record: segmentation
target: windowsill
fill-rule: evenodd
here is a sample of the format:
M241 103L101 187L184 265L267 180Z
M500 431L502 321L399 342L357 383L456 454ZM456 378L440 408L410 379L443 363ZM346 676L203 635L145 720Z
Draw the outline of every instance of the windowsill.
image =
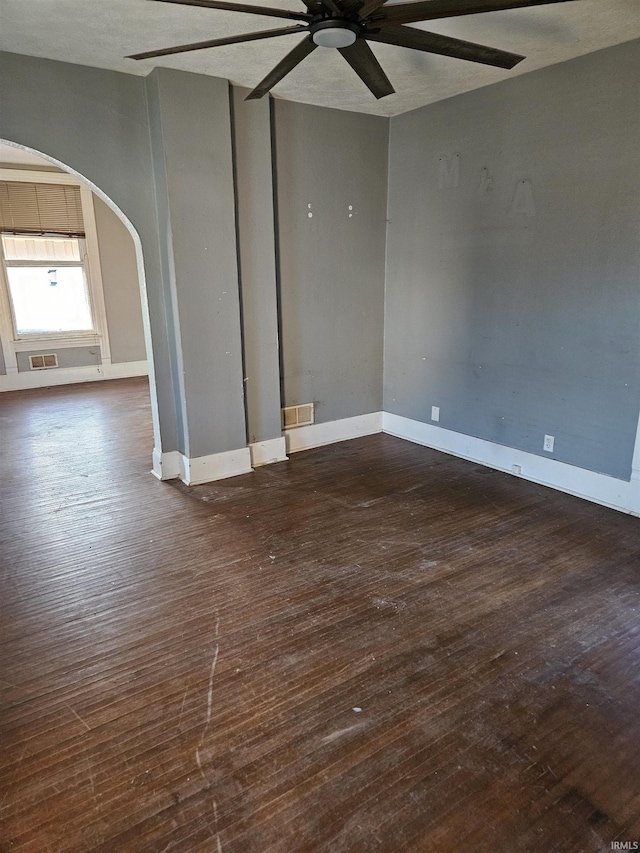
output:
M10 343L15 352L31 351L41 349L45 346L56 349L64 349L76 347L96 346L100 346L100 336L96 333L82 333L84 334L52 335L40 335L14 340Z

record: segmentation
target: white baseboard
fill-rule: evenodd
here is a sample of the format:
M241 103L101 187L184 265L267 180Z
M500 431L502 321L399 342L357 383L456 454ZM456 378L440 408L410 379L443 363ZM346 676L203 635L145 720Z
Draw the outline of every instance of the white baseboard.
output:
M382 411L325 423L320 423L302 427L286 430L287 448L289 453L302 451L342 441L382 432Z
M189 458L180 454L180 478L186 485L197 485L252 472L250 448L246 447L241 449L193 458Z
M219 453L201 457L189 458L177 451L163 453L155 448L152 455L153 468L151 473L160 480L167 480L179 478L187 485L193 486L252 472L250 449L248 447L231 451Z
M630 482L576 467L558 461L504 446L432 425L388 413L382 413L383 432L498 470L513 474L513 465L519 466L521 478L630 514L640 515L640 471L635 470Z
M4 375L0 375L0 392L58 386L63 385L148 375L148 362L144 361L119 363L114 364L105 361L101 365L69 368L59 368L47 370L29 371L11 371Z
M282 437L253 444L249 447L190 460L176 451L165 453L153 452L153 475L162 480L181 478L187 485L195 485L250 472L253 468L287 459L286 451L293 453L342 441L382 432L546 486L628 514L640 516L640 468L636 452L631 480L626 481L519 450L386 412L378 412L289 430Z
M276 438L260 442L256 442L249 445L251 456L251 464L253 468L260 467L265 465L288 460L286 449L286 439L284 435Z
M181 455L178 451L174 451L163 453L155 447L152 454L152 474L160 480L168 480L180 477L181 468L180 461Z
M147 376L149 372L147 359L142 361L115 363L104 364L104 378L108 379L131 378L141 376Z
M513 475L515 465L520 471L515 476L633 515L640 515L640 469L635 461L631 481L625 481L522 451L386 412L375 413L288 430L285 435L288 451L293 453L342 441L382 432ZM189 460L177 452L161 454L154 450L154 474L160 479L181 478L185 483L192 485L246 473L254 467L285 459L285 437L253 444L250 448Z

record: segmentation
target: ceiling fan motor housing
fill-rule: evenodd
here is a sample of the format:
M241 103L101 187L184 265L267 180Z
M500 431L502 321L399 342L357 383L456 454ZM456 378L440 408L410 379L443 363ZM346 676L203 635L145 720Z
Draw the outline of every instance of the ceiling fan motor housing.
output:
M311 24L310 29L313 42L320 47L343 48L354 44L360 32L360 27L356 24L348 20L339 18L332 18Z

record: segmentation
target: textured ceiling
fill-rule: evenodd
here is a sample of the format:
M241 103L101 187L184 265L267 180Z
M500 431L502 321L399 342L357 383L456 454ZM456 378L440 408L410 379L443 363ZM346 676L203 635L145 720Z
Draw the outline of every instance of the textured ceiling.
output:
M397 92L377 102L339 54L331 49L317 49L272 91L276 97L313 104L388 116L394 115L495 82L640 37L640 0L571 0L557 5L489 13L421 24L421 28L525 55L526 59L510 71L381 44L371 45ZM293 24L284 20L142 0L0 0L0 50L145 75L156 64L230 79L233 83L252 88L302 38L295 35L137 62L123 58L126 54ZM301 0L259 0L260 4L304 11Z

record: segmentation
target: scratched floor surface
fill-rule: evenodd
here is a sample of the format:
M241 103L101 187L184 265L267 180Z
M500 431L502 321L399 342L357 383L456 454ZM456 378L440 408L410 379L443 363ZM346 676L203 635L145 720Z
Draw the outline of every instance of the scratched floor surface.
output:
M14 853L275 852L422 853L591 853L640 836L640 521L390 437L376 436L319 449L226 482L194 488L155 481L149 474L151 435L147 388L139 379L5 395L0 400L2 455L0 694L0 851Z

